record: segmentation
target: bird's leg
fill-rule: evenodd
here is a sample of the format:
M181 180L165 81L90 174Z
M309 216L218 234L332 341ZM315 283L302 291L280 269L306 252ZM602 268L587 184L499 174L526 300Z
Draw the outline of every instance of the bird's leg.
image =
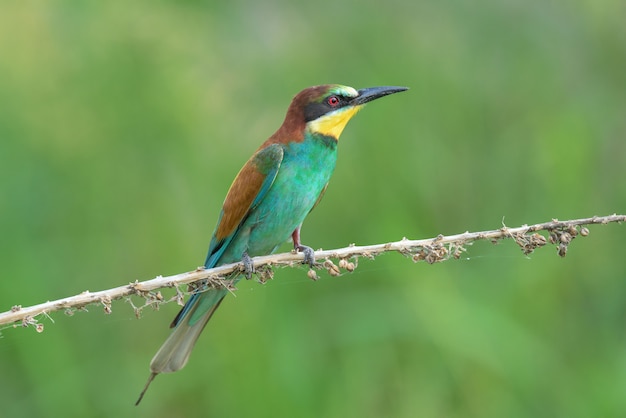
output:
M242 256L243 270L244 276L245 274L246 279L250 279L253 273L255 273L255 270L253 262L251 258L248 254L247 252L244 252Z
M300 233L301 225L296 228L292 234L292 238L295 250L304 253L304 259L303 264L309 264L310 267L313 267L315 263L314 251L311 247L307 246L301 244L300 239Z

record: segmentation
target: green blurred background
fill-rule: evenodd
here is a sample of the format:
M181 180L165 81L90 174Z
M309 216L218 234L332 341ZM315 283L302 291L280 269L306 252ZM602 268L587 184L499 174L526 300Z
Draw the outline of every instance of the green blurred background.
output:
M243 162L280 125L291 96L310 84L339 83L354 86L407 85L411 91L373 103L349 124L341 140L338 166L325 199L306 221L302 235L309 246L328 248L432 236L522 224L626 211L626 55L625 2L618 0L568 1L323 1L305 3L271 0L260 2L52 1L6 1L0 4L0 310L186 271L201 265L225 193ZM280 269L270 283L241 282L236 297L229 297L205 331L187 367L179 373L157 377L140 408L132 406L148 375L148 365L178 308L173 302L136 320L131 305L118 300L109 316L97 305L69 317L60 312L42 320L46 330L4 328L0 336L0 415L8 417L193 417L612 417L626 414L626 232L623 225L593 226L589 238L576 238L564 260L549 246L525 258L513 242L473 244L464 259L435 265L415 264L393 253L360 263L355 273L311 283L304 269Z

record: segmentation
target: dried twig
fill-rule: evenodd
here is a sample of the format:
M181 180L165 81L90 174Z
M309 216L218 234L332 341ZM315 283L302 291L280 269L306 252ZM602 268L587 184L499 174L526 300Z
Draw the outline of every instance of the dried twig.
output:
M520 246L524 254L530 254L537 248L550 243L556 245L559 256L564 257L571 242L577 235L586 236L589 232L585 225L597 224L618 223L626 221L626 215L614 215L563 221L553 220L549 222L514 228L503 227L496 230L458 234L447 236L440 235L434 238L418 240L409 240L405 238L396 242L365 246L350 245L344 248L315 252L315 261L323 261L315 267L322 269L326 269L331 276L341 275L342 269L349 272L355 270L357 257L373 258L381 253L393 251L410 257L414 261L425 261L431 264L453 258L460 258L467 244L479 240L488 240L495 242L500 239L511 238ZM178 286L186 284L193 284L191 288L201 290L210 287L225 287L232 291L236 290L232 285L233 274L242 271L242 263L234 263L210 269L199 268L193 271L166 277L161 276L142 282L137 281L123 286L96 292L85 291L77 295L28 307L14 306L8 311L0 314L0 325L19 326L34 326L38 332L43 331L43 324L38 322L37 317L43 315L47 317L49 313L64 309L68 315L91 304L102 304L106 314L111 313L111 302L124 297L131 303L138 317L142 308L146 306L158 306L161 302L175 301L182 305L183 295ZM301 265L304 255L291 252L253 258L257 277L263 282L273 277L272 267ZM176 288L175 296L166 301L159 290L165 288ZM137 308L129 298L134 295L145 298L145 305ZM308 273L308 278L317 279L317 272L311 268ZM548 238L541 235L537 231L548 231ZM331 260L338 259L338 265Z

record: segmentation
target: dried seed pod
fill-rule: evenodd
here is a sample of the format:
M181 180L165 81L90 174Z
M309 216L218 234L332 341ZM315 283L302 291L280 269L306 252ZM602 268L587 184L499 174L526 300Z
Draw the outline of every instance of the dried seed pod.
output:
M425 260L426 256L424 250L418 250L420 251L416 253L412 256L412 260L415 262Z
M566 256L568 247L567 244L561 243L558 248L558 254L560 257L564 257Z
M334 265L327 269L330 275L335 277L340 275L341 274L340 270L337 266L333 264Z
M570 243L572 239L572 234L571 236L568 232L564 232L560 235L559 240L560 242L564 244L568 244Z
M256 272L257 278L261 283L265 283L269 280L273 279L274 275L274 272L272 268L267 265L263 266L260 266L257 270Z
M429 264L432 264L441 261L445 258L448 253L447 249L445 247L439 246L433 246L435 247L430 247L425 259Z
M312 269L310 269L307 273L307 275L311 280L316 281L319 279L319 278L316 271Z
M556 244L558 240L558 236L556 232L554 231L550 231L549 236L549 242L552 244Z
M531 235L531 243L536 246L543 246L545 245L547 241L545 237L542 235L538 233L533 233L535 234Z
M342 273L341 272L338 266L334 264L331 260L326 260L323 264L326 269L331 276L338 276Z
M438 259L436 255L432 252L426 256L425 261L429 264L433 264L438 261Z
M585 237L589 235L589 229L585 227L582 227L580 231L581 236L584 236Z

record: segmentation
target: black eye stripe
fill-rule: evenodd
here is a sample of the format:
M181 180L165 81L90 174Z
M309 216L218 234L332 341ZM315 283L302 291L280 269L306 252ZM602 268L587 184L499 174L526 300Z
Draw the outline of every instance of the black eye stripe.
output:
M305 121L308 122L312 121L324 115L325 114L338 109L348 104L348 100L344 97L339 95L334 95L325 99L321 102L317 103L310 103L305 106L304 113ZM338 103L332 107L329 103L330 97L335 97L338 99Z
M304 112L305 122L309 122L316 119L320 117L329 111L330 107L324 102L322 103L311 103L305 106Z

